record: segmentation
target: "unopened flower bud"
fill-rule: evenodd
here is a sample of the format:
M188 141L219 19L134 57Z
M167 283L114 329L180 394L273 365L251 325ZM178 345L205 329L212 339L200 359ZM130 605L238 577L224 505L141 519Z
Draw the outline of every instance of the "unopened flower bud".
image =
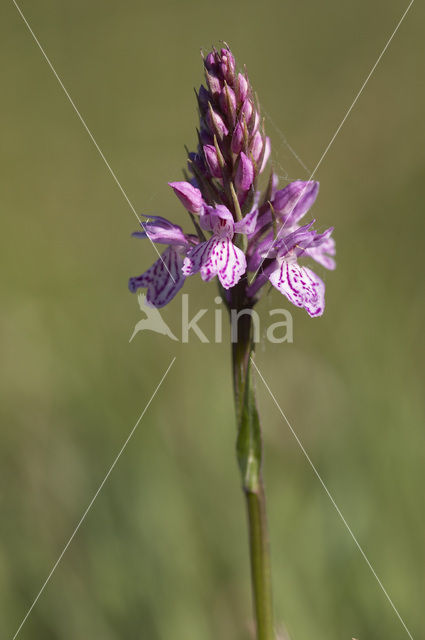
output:
M205 159L212 176L218 178L222 177L222 174L215 147L212 145L205 145L203 148Z
M239 102L239 103L243 103L245 101L248 91L248 83L246 77L240 73L238 74L237 91L237 98Z
M222 83L218 77L211 73L207 72L206 73L206 78L208 86L212 95L216 96L221 92L223 84Z
M203 85L201 85L198 94L198 100L201 111L205 113L208 108L208 103L209 103L211 99L211 95Z
M244 135L244 130L243 126L240 121L238 121L234 130L231 143L231 149L233 153L238 154L240 153L243 147Z
M215 73L216 67L216 61L215 50L208 54L204 61L205 68L209 71L214 71Z
M252 162L246 155L244 152L241 152L238 166L235 177L235 184L237 189L242 192L247 192L250 188L253 182L254 178L254 168Z
M202 145L208 144L212 144L213 142L213 134L210 129L205 122L201 126L201 131L200 129L199 137L202 143Z
M211 108L211 102L209 105L209 109L207 113L207 121L210 128L213 133L217 135L217 137L221 139L228 134L228 130L223 120L219 114Z
M220 73L220 68L218 62L217 56L217 52L215 49L210 53L208 54L204 61L205 71L207 83L212 95L215 96L219 94L223 87L223 79Z
M236 116L236 97L233 89L226 84L223 90L220 95L219 100L220 106L223 113L226 114L231 124L233 124L235 120Z
M256 164L257 164L261 156L261 155L263 148L263 140L261 135L259 131L257 131L254 135L251 144L251 153L254 160Z
M187 182L170 182L169 184L185 208L190 212L196 214L200 213L203 208L203 200L201 191Z
M251 101L248 99L246 99L243 104L241 111L241 112L245 117L245 119L247 123L248 124L251 118L253 111L253 107Z
M222 48L220 53L221 53L220 71L224 78L228 83L233 83L234 77L235 65L235 61L233 56L228 49Z

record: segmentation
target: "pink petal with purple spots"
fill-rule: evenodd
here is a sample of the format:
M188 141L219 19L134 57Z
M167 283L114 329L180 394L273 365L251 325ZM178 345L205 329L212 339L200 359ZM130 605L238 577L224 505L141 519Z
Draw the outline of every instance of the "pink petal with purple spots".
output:
M197 246L189 251L183 265L183 274L187 276L198 272L199 271L203 280L207 281L217 275L223 287L226 289L233 287L240 279L246 270L246 260L245 255L239 248L234 245L228 237L222 237L214 236L207 241Z
M162 255L148 270L138 277L129 278L129 290L134 293L140 288L147 288L146 302L155 307L160 308L169 303L183 286L185 279L182 271L183 259L181 252L171 245L166 249Z
M246 271L246 260L244 252L234 245L229 238L216 239L210 254L208 268L214 268L224 289L228 289L236 285L242 276Z
M301 267L294 262L290 262L283 260L280 266L268 276L270 281L281 293L287 297L290 302L296 306L305 308L308 313L311 317L316 317L323 314L325 303L324 296L325 290L325 286L322 280L312 271L305 267Z

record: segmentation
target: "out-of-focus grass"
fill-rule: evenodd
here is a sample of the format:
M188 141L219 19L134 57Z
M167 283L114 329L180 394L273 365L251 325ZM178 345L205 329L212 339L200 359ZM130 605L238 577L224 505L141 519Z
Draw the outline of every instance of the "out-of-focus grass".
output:
M250 600L245 517L235 461L229 353L226 345L176 344L160 336L139 334L129 346L128 339L140 315L135 298L126 291L127 277L141 272L155 257L152 248L128 237L136 227L135 219L11 3L5 4L1 23L2 81L2 248L2 380L0 470L0 636L10 639L174 354L176 363L22 630L20 638L184 639L250 638ZM327 310L323 319L312 321L294 308L294 344L260 349L258 364L416 639L423 636L424 418L423 391L423 188L424 153L419 134L424 112L422 8L416 2L319 170L321 193L314 210L322 229L334 223L338 250L338 271L327 275ZM223 3L41 2L21 6L137 210L167 215L186 225L185 214L165 184L180 177L185 143L194 146L195 106L192 87L201 81L199 50L222 38L229 41L241 64L246 63L265 110L312 170L404 9L404 2L302 3L272 1ZM257 388L263 420L277 617L292 639L403 638L406 634L261 383ZM278 173L295 178L308 177L266 117ZM214 309L215 288L193 278L185 285L192 304ZM163 313L172 328L179 328L180 302L177 298ZM274 305L286 306L274 293L261 303L263 319Z

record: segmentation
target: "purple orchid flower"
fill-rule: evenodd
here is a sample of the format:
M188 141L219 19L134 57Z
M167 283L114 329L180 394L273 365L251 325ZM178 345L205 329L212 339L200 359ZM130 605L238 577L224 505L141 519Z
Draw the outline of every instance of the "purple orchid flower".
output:
M247 234L254 231L256 212L235 223L231 212L223 205L216 205L216 207L207 206L205 212L200 218L200 224L203 229L213 233L210 239L190 249L184 261L183 270L184 275L188 276L200 272L203 280L208 281L216 275L225 289L229 289L235 286L246 271L247 262L244 252L232 242L235 233L242 233Z
M294 305L305 309L312 318L323 314L325 303L324 295L325 291L325 286L322 280L308 267L300 266L297 261L313 245L318 249L325 234L329 235L331 229L320 236L311 228L313 222L298 229L279 241L271 252L276 254L275 259L268 268L268 279L274 287L278 289Z
M335 245L331 228L320 234L312 228L312 223L300 227L301 221L317 199L319 182L296 180L280 190L276 174L272 172L266 193L262 195L257 186L258 178L266 167L271 151L270 140L265 134L257 103L246 73L237 73L234 58L229 49L225 47L220 50L213 49L204 59L206 84L201 86L197 95L200 116L198 149L188 154L188 165L191 175L184 181L168 183L191 217L196 229L197 236L184 233L181 228L158 216L151 217L143 226L143 231L133 234L168 246L157 262L138 278L131 278L129 284L131 292L146 286L148 302L155 306L165 306L181 288L186 277L199 272L205 282L216 276L225 290L227 304L232 305L233 297L245 300L251 307L258 299L262 288L268 281L293 304L304 309L313 317L321 315L324 309L324 282L308 267L298 263L309 258L327 269L335 269ZM231 291L238 286L238 294Z
M249 268L256 272L262 269L248 289L248 295L253 296L268 281L284 295L293 305L304 308L312 318L323 314L325 303L324 297L325 284L310 268L298 265L298 258L309 257L329 269L335 269L335 262L331 256L335 254L335 244L331 235L334 228L330 228L320 235L312 227L313 221L301 227L297 224L315 200L318 189L318 183L303 183L299 181L277 192L272 202L273 214L269 211L264 214L261 224L268 229L271 222L264 224L264 218L270 213L270 221L274 215L277 220L277 232L268 230L264 238L256 243L249 261ZM273 211L276 204L277 211Z

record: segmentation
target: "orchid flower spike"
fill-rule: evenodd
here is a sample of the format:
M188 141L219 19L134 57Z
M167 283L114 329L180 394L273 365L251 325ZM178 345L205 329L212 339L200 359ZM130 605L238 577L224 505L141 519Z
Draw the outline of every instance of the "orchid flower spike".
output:
M301 221L317 199L319 182L296 180L278 191L276 175L272 172L266 193L262 196L257 187L259 177L265 171L271 150L270 140L265 134L257 102L246 72L238 72L234 57L227 46L219 50L214 48L204 59L205 81L197 93L200 118L198 148L188 154L188 165L191 175L189 180L168 183L195 223L196 235L184 233L180 227L159 216L151 216L134 235L168 246L154 265L138 277L129 279L129 289L134 292L141 288L147 288L147 302L160 308L170 302L182 287L186 278L199 272L205 282L217 277L222 287L228 291L227 301L232 299L232 289L238 288L238 299L243 298L251 307L259 298L263 287L268 281L294 305L305 309L310 316L317 317L323 313L325 304L325 285L321 278L298 261L310 259L327 269L335 269L335 245L330 228L320 235L311 224L300 226Z

